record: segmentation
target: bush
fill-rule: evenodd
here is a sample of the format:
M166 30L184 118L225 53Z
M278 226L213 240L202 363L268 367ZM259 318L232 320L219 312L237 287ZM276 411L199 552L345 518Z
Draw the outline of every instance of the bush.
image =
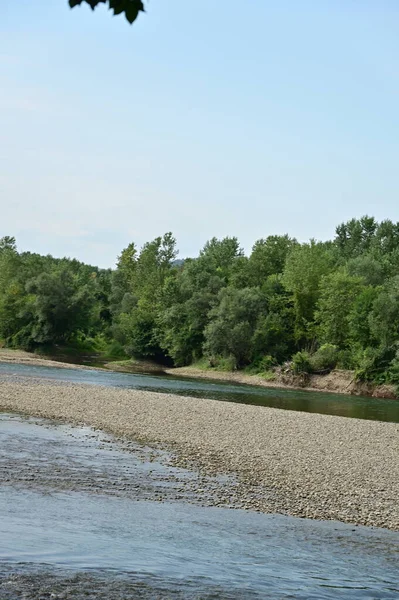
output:
M277 363L274 357L270 355L264 355L259 362L259 371L264 372L266 372L272 370L277 364Z
M338 350L337 346L330 344L324 344L310 357L310 361L312 372L319 373L325 372L329 372L335 368L337 364L338 360Z
M291 368L294 373L298 375L309 374L312 372L311 355L306 351L297 352L292 358Z
M115 359L123 359L127 358L127 356L122 345L117 341L112 339L110 343L109 343L104 351L105 355L110 358Z
M379 384L385 383L391 379L387 369L392 368L392 377L395 376L396 349L392 347L386 347L372 348L370 347L365 349L359 359L358 366L355 373L355 377L357 381L372 382Z
M336 366L341 369L348 370L352 370L356 368L356 364L355 353L353 350L346 349L338 352L338 358Z
M37 346L32 339L31 331L29 327L27 326L20 330L11 337L6 340L6 346L13 348L21 349L27 351L32 351Z
M399 351L398 349L394 358L391 362L389 366L387 377L388 378L389 382L394 384L399 385Z
M234 356L231 355L227 357L216 356L209 359L209 363L211 367L217 370L222 371L235 371L237 368L237 362Z
M246 373L251 374L258 374L268 372L273 370L278 364L276 360L273 356L269 355L265 355L256 358L253 363L249 365L244 369Z
M206 370L212 368L211 360L210 359L205 357L201 357L200 359L192 363L191 362L191 366L197 369L202 370Z

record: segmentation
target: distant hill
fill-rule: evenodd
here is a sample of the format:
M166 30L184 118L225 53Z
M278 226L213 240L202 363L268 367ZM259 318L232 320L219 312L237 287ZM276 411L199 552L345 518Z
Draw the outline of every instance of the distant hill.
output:
M183 266L184 263L186 259L177 259L172 262L172 266L179 267Z

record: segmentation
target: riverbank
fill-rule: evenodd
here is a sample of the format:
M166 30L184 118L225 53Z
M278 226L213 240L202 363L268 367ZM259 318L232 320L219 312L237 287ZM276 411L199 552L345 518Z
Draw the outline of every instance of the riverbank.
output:
M31 366L40 366L61 368L68 369L81 369L92 370L105 369L116 372L152 374L165 374L165 370L163 366L149 360L137 360L133 359L125 360L100 360L95 356L91 357L93 364L73 362L73 359L78 360L77 356L71 356L71 362L62 361L63 353L56 361L54 357L43 354L37 354L25 351L6 348L0 348L0 362L15 364L21 364Z
M70 369L96 369L96 367L72 363L69 363L51 359L50 357L39 355L21 350L17 350L5 348L0 348L0 362L15 364L21 364L33 366L37 366L52 367Z
M126 439L131 439L173 452L175 464L210 474L234 474L238 477L237 504L246 509L318 519L335 519L343 522L384 527L399 531L399 425L392 423L384 423L281 410L143 391L50 382L43 379L25 379L21 377L3 377L0 383L0 408L78 424L84 423ZM232 497L222 494L217 501L219 506L232 506Z
M287 389L300 389L312 392L326 392L390 399L397 399L397 393L395 387L391 385L379 385L355 382L353 371L335 370L325 375L310 375L305 383L300 377L276 372L273 379L245 373L241 371L230 372L213 369L202 369L192 366L169 368L158 365L152 361L136 360L111 361L102 363L98 367L81 364L63 362L52 358L14 349L0 348L0 362L62 368L95 369L102 368L112 371L118 372L152 374L165 374L177 377L224 381L261 387Z
M301 377L279 372L274 373L272 377L265 378L260 375L247 374L241 371L219 371L215 369L201 369L194 366L181 367L165 369L165 373L179 377L202 378L257 386L261 387L287 389L300 389L313 392L315 391L336 393L350 395L368 396L376 398L397 399L396 388L391 385L379 385L356 382L352 371L334 370L324 375L312 374L304 381Z

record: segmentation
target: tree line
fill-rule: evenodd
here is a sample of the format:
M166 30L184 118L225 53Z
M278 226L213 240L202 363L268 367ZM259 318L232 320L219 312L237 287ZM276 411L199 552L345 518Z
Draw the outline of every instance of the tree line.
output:
M0 240L0 336L4 345L32 350L54 344L83 344L129 357L149 358L179 366L188 365L199 361L220 369L247 369L253 372L266 372L286 362L295 373L326 372L334 368L353 369L358 379L392 383L399 383L399 224L388 220L379 223L372 217L365 216L339 225L333 240L301 243L287 235L273 235L256 241L249 256L245 255L236 237L211 238L196 257L177 261L176 241L171 232L156 238L139 249L132 243L122 250L114 270L97 268L69 258L60 259L28 252L18 252L14 237L5 237Z

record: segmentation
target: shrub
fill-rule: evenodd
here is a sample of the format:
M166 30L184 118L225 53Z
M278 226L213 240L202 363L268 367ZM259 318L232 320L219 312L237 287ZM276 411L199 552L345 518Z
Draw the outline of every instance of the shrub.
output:
M355 354L353 350L346 349L338 352L338 358L336 366L341 369L347 370L351 370L355 369L356 365Z
M391 362L389 366L388 373L388 377L389 382L394 384L399 385L399 351L398 349L394 358Z
M266 381L274 381L276 378L276 373L273 371L269 370L267 371L266 371L259 373L259 376Z
M6 346L13 348L21 349L27 351L32 351L36 345L32 339L30 328L27 326L21 329L16 333L12 336L6 340Z
M122 345L117 341L116 340L112 340L107 346L105 352L106 355L111 358L118 359L123 359L127 357L127 356Z
M205 357L201 357L200 359L192 363L192 365L193 367L201 370L205 370L211 368L212 366L210 359L209 359Z
M266 356L259 357L252 363L246 367L245 367L244 371L249 374L256 375L266 376L266 379L269 375L274 377L273 371L278 364L276 360L273 356L269 355L264 355Z
M291 368L294 373L298 375L303 374L310 374L312 371L311 358L310 354L306 351L297 352L292 358Z
M392 365L392 369L393 377L395 372L395 365L392 364L396 358L396 349L392 347L384 347L374 348L368 347L363 352L359 359L358 368L356 369L355 376L356 380L361 381L372 381L379 384L385 383L389 378L388 368Z
M270 371L277 365L276 361L274 357L270 355L264 355L259 362L259 371L264 372Z
M227 357L216 356L209 359L209 363L211 367L216 369L220 371L233 371L237 369L237 362L234 356L231 355Z
M317 373L324 372L328 372L332 370L336 367L338 360L338 350L337 346L330 344L324 344L310 357L310 361L311 367L313 372Z

